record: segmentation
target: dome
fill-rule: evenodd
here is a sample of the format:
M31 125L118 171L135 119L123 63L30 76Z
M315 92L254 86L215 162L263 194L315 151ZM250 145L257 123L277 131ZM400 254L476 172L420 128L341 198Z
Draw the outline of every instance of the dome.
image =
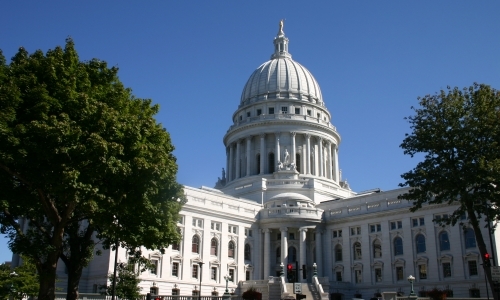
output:
M264 63L254 71L248 80L243 90L241 98L241 104L262 100L270 99L285 98L308 101L316 103L322 103L323 101L320 89L318 83L309 71L303 66L293 60L288 52L288 38L286 38L281 28L278 35L274 40L275 47L275 51L270 60Z

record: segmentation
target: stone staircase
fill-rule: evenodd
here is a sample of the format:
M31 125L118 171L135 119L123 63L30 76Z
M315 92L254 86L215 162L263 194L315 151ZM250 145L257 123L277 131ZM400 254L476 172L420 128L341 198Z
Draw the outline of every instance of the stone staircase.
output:
M310 283L302 283L302 294L306 296L305 300L321 300L321 298L314 284ZM286 283L286 287L289 294L290 295L295 296L295 294L293 294L294 290L293 283ZM270 296L270 300L273 299L279 299L279 295L278 294L278 298L271 298Z

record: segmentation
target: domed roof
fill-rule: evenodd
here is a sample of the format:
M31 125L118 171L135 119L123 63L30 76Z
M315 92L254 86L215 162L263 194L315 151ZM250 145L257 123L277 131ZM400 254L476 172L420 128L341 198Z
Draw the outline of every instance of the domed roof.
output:
M242 104L249 100L253 101L280 98L287 98L322 103L323 101L319 85L313 76L305 67L291 59L291 55L288 52L288 38L285 37L281 24L278 36L274 39L275 51L270 60L264 63L254 71L248 80L242 92L241 101Z

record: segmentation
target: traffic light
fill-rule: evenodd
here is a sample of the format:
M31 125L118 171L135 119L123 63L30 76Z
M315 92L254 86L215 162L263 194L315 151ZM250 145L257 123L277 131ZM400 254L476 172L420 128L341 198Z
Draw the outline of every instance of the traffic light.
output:
M304 265L306 264L302 265L302 271L303 279L306 279L307 278L307 274L306 265Z
M489 253L485 253L483 257L484 259L484 265L485 267L489 267L491 263L490 264L490 260L491 258Z
M294 275L293 266L290 262L288 265L287 263L287 274L288 282L294 282L294 277L295 277Z

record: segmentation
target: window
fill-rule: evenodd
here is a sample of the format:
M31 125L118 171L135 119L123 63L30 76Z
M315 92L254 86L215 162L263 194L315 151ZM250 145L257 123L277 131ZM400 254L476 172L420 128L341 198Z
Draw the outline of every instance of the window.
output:
M294 240L295 238L295 237L294 233L289 233L289 240Z
M192 292L192 296L198 296L198 291L197 290L193 290Z
M380 240L377 240L373 242L373 257L376 258L381 258L382 256L382 246Z
M249 112L246 113L247 118L251 116L251 113Z
M422 265L418 265L419 275L419 279L427 279L427 265L425 264L420 264Z
M150 294L153 295L157 295L158 293L158 288L156 287L150 287Z
M300 114L300 108L295 108L295 114Z
M217 279L217 267L211 267L211 280L212 280L216 281Z
M372 224L374 225L370 225L370 232L372 233L376 232L380 232L381 230L381 225L379 224Z
M246 228L245 229L245 236L250 237L252 237L252 229Z
M478 275L477 262L474 260L470 260L472 261L468 261L469 275L470 276L476 276Z
M157 259L153 259L152 261L151 259L151 263L152 265L150 270L151 274L156 275L157 275L158 269L158 261Z
M475 234L473 229L467 228L464 233L465 235L465 248L475 248L476 246L476 241Z
M242 119L242 115L240 115L239 118L240 122Z
M415 239L416 243L416 252L419 253L425 253L426 251L426 245L425 238L422 234L418 234Z
M215 256L219 255L218 254L218 242L216 238L212 238L211 241L210 255Z
M269 107L268 110L268 114L274 114L274 107Z
M196 264L195 263L192 267L192 278L196 278L197 280L198 276L198 270L199 266Z
M394 255L403 255L403 245L402 238L400 237L396 237L394 240Z
M342 246L339 244L335 246L335 261L341 261L343 260L342 253Z
M196 234L194 237L193 235L192 242L192 252L194 253L198 253L199 255L200 251L199 253L200 245L200 241L198 236Z
M221 223L215 222L211 222L211 230L220 231L221 231Z
M424 226L425 224L424 218L422 217L418 218L416 218L412 219L412 227Z
M250 274L251 275L250 271L247 270L245 273L245 280L247 280L247 281L251 279L251 278Z
M336 271L336 281L341 282L342 282L342 272L340 271Z
M211 296L217 297L219 295L218 291L212 291L211 294Z
M183 223L184 225L184 217L185 216L179 215L179 220L178 218L177 223L182 225Z
M230 241L228 245L228 257L230 258L234 258L235 256L235 243L232 241Z
M278 233L277 236L277 240L281 240L281 233Z
M321 117L320 113L317 113L317 118L320 119Z
M288 263L295 263L293 262L297 261L297 252L295 247L289 247L288 250Z
M378 268L376 268L375 271L375 281L378 282L382 282L382 269Z
M449 217L448 214L443 214L439 215L435 215L434 218L435 221L446 220L448 220Z
M281 107L281 113L283 114L287 114L288 112L288 107L283 107L285 106Z
M396 269L396 280L399 281L405 280L404 277L404 271L402 266L397 266Z
M175 288L173 289L172 290L172 296L176 296L180 295L180 290Z
M257 109L257 116L261 115L262 113L262 109Z
M362 275L361 270L357 269L356 271L355 269L355 282L358 283L362 283Z
M447 277L451 277L451 263L447 262L446 262L442 264L443 273L443 277L445 278Z
M355 242L353 246L353 254L354 260L358 260L362 259L361 244L359 242Z
M203 228L203 221L204 220L200 219L193 218L192 222L192 226L194 227Z
M251 248L249 244L245 244L244 253L244 259L250 261L251 259Z
M351 234L351 236L360 235L361 233L361 227L352 227L350 228Z
M441 232L439 236L440 250L441 251L450 250L450 245L449 241L448 234L447 232Z
M342 230L334 230L333 233L333 238L342 237Z
M228 228L228 232L230 233L237 234L237 226L233 225L229 225Z
M234 282L235 282L234 273L235 273L234 271L236 270L232 269L229 269L229 274L228 274L230 279L229 280L229 281Z
M179 271L179 263L177 262L173 262L172 265L172 270L171 275L175 277L178 277Z
M309 116L313 115L312 114L311 110L307 110L307 115Z
M177 242L176 242L172 244L172 250L176 251L180 251L180 244Z
M390 221L391 230L402 229L402 221L392 221L391 223Z

